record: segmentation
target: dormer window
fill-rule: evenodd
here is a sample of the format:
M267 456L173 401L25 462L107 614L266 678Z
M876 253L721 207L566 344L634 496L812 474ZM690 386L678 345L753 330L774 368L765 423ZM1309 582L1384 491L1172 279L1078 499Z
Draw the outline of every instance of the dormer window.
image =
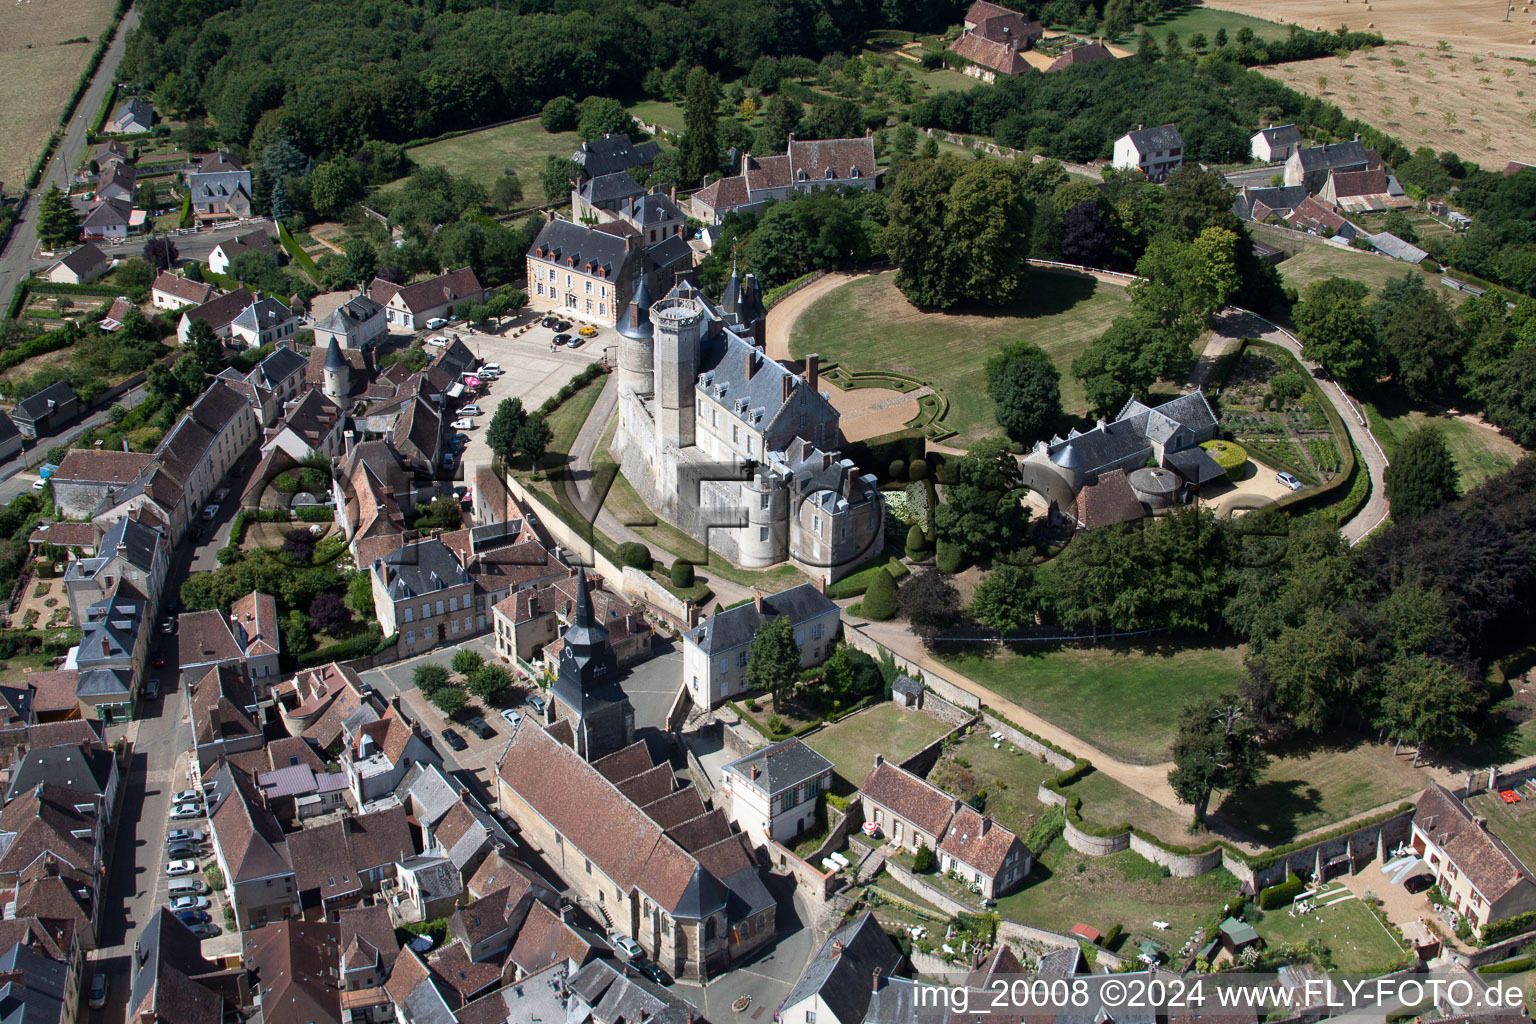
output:
M804 169L802 169L797 172L797 180L802 181L807 180L807 175Z
M850 178L855 179L861 177L860 167L855 166L850 169Z
M833 179L835 176L835 172L833 168L829 167L825 171L824 177L829 180Z

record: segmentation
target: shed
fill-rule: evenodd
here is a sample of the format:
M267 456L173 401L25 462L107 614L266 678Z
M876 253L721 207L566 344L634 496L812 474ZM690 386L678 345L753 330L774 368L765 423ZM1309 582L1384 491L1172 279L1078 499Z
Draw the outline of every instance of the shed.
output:
M1078 923L1072 926L1070 933L1085 939L1092 943L1098 943L1101 938L1101 933L1096 929L1086 924Z
M892 683L892 700L904 708L920 708L922 703L923 685L904 674L900 674Z
M1251 924L1229 916L1220 923L1219 928L1224 945L1234 953L1259 942L1259 936Z

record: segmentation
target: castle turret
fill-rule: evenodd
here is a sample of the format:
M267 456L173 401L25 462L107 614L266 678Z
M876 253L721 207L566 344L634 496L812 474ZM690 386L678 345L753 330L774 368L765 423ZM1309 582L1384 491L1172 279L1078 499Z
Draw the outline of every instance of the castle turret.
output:
M735 320L739 317L742 298L742 289L735 262L733 258L732 271L721 300L720 307L721 311L728 320Z
M330 339L323 368L323 382L322 389L325 396L344 410L348 407L348 396L350 392L350 366L344 358L333 333Z
M743 482L742 495L747 517L747 528L741 531L738 560L743 567L758 568L782 562L788 554L788 489L786 480L767 463L759 463L751 477Z
M654 392L656 403L659 440L681 448L695 444L695 387L701 337L706 311L702 303L690 297L669 297L651 304L650 319L654 328Z
M651 297L646 275L641 272L639 283L630 303L621 316L618 327L621 338L618 355L619 384L621 393L651 394L653 390L653 348L654 330L650 317Z

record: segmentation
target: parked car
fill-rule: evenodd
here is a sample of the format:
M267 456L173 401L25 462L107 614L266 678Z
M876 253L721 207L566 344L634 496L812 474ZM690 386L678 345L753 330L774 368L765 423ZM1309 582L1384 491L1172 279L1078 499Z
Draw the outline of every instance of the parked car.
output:
M32 483L32 490L41 490L48 486L48 480L40 478Z
M160 698L160 681L156 678L152 676L146 679L143 685L142 690L143 697L148 700L154 700ZM164 659L163 655L159 655L159 663L154 667L160 667L163 663Z
M177 621L175 617L166 617L161 624L161 632L167 634L173 634L176 629L176 625Z
M553 329L559 324L558 318L551 316L546 316L541 322L541 327Z
M555 330L561 332L565 332L569 330L571 326L571 322L563 320L560 320L555 326Z
M428 319L426 326L428 330L436 330L444 327L448 324L448 320L440 317Z
M441 461L444 468L451 470L456 465L457 459L455 453L449 452L444 455Z
M482 414L482 411L478 405L473 403L463 406L459 411L460 416L465 418L478 416Z
M168 842L186 842L201 843L205 837L202 831L198 829L178 828L169 831L166 838Z
M200 803L187 802L176 804L170 814L170 818L177 819L197 818L203 816L203 809Z
M478 715L474 715L466 719L465 724L475 732L482 739L492 739L496 734L495 730L490 726L482 716Z
M200 845L186 842L167 843L167 856L176 859L190 859L198 857L201 853Z
M593 327L589 325L579 329L578 333L585 338L591 338L596 336L597 330Z
M199 939L205 939L215 937L221 934L221 929L216 925L206 922L202 923L188 924L189 929L194 936Z
M216 518L220 510L220 505L216 503L206 506L202 513L203 520L211 521Z
M203 799L203 794L197 790L187 789L174 794L172 800L173 804L196 803L201 803Z
M554 336L553 341L556 346L563 346L569 343L571 339L571 335L564 333L559 333Z
M164 869L167 876L172 877L197 873L198 867L196 862L189 859L167 861Z
M500 712L500 716L510 725L515 728L520 722L522 717L520 713L512 709L505 709Z
M1420 873L1409 877L1403 883L1407 893L1416 894L1425 891L1435 885L1435 879L1430 873Z
M540 696L535 694L528 697L526 702L537 714L543 714L546 707L545 700Z
M617 952L626 959L633 961L643 956L643 949L635 940L626 935L618 934L610 937L610 943Z
M88 1004L91 1009L101 1009L105 1004L108 988L107 974L98 971L93 977L90 986Z
M214 494L213 498L216 503L222 503L227 497L229 493L229 488L219 488Z
M502 369L498 362L487 362L480 369L480 373L490 372L501 373Z
M444 347L448 344L447 339L441 336L435 336L427 339L426 344L435 347Z
M206 911L195 909L190 909L175 912L175 916L185 924L201 924L209 922L211 919Z
M472 420L462 418L452 421L450 424L451 429L462 431L475 429L475 425Z
M1299 479L1289 472L1281 471L1276 473L1275 479L1293 491L1302 490L1303 484Z
M151 665L156 668L163 667L165 663L165 653L162 651L158 651L151 657Z
M635 959L631 962L631 966L642 975L658 985L667 985L672 980L660 966L642 956Z
M186 895L172 898L168 905L173 912L192 910L207 910L211 904L209 898L205 896Z
M462 751L467 749L468 744L458 732L450 727L442 731L441 736L451 749L455 751Z
M568 346L569 348L574 349L581 347L584 343L585 339L578 336L572 338Z

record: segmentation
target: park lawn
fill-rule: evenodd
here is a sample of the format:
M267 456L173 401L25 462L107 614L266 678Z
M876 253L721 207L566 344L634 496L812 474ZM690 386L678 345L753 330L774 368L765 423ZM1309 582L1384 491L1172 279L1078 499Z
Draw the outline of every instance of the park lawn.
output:
M882 754L888 761L899 763L948 732L951 727L945 722L924 713L904 710L888 702L857 713L814 732L805 739L806 744L833 762L835 773L846 783L840 790L847 792L859 787L873 766L875 754Z
M1518 787L1517 792L1522 802L1512 805L1505 804L1499 792L1491 791L1470 798L1466 802L1475 814L1480 814L1487 819L1489 830L1505 843L1525 865L1536 864L1536 799L1526 787Z
M985 360L1009 342L1022 339L1036 343L1048 353L1061 372L1062 406L1070 417L1087 413L1083 386L1070 372L1072 359L1101 334L1112 320L1130 308L1125 289L1087 279L1042 272L1032 273L1025 285L1026 299L1012 307L996 310L977 307L947 312L922 312L908 302L895 286L895 271L851 281L818 299L796 323L790 343L795 358L816 351L824 362L836 362L849 370L893 370L922 378L947 397L950 405L944 424L958 433L949 443L962 448L1000 432L986 385Z
M1400 397L1383 395L1366 404L1372 430L1390 460L1397 445L1415 429L1431 425L1440 431L1457 467L1463 492L1510 468L1526 453L1518 444L1497 431L1459 419L1409 408Z
M986 793L985 812L1021 837L1048 808L1038 800L1037 793L1041 782L1059 775L1059 771L1032 754L1017 748L1006 740L998 743L980 729L971 733L949 750L947 757L968 762L970 771L976 775L978 787ZM929 778L937 783L940 773L936 771Z
M1238 13L1192 5L1167 13L1152 21L1138 24L1134 32L1121 42L1133 49L1142 29L1150 32L1161 46L1170 31L1177 33L1182 44L1188 49L1190 38L1197 32L1205 34L1209 48L1214 48L1214 37L1217 30L1225 29L1231 42L1235 43L1237 34L1242 28L1249 28L1262 40L1282 40L1289 37L1290 26Z
M1390 745L1358 741L1352 745L1284 751L1274 754L1262 780L1253 789L1212 802L1218 816L1257 841L1270 846L1288 843L1310 831L1331 825L1383 805L1408 799L1424 788L1425 778L1412 765L1409 753L1394 755Z
M1254 926L1268 948L1286 944L1295 945L1314 940L1322 942L1331 951L1334 969L1342 973L1378 974L1396 965L1406 955L1395 939L1363 903L1356 897L1293 918L1286 909L1268 910Z
M440 165L454 173L468 176L488 189L508 168L516 172L522 184L528 203L538 202L540 195L540 178L547 156L552 155L568 158L581 146L581 140L575 131L556 133L545 132L537 118L482 130L410 149L408 154L413 162L421 166Z
M1096 647L991 651L987 654L945 655L940 659L951 667L1020 706L1031 711L1118 759L1143 764L1164 762L1186 701L1203 693L1233 690L1242 676L1244 647L1202 647L1171 645L1159 648L1107 643Z
M1023 887L997 901L996 911L1002 918L1067 933L1078 922L1104 932L1118 922L1131 937L1152 937L1172 953L1199 928L1218 918L1224 905L1236 895L1237 880L1224 868L1190 879L1162 876L1162 869L1128 849L1102 858L1087 857L1057 840L1037 860ZM1167 932L1154 929L1152 921L1169 922ZM1134 940L1129 937L1122 950Z

